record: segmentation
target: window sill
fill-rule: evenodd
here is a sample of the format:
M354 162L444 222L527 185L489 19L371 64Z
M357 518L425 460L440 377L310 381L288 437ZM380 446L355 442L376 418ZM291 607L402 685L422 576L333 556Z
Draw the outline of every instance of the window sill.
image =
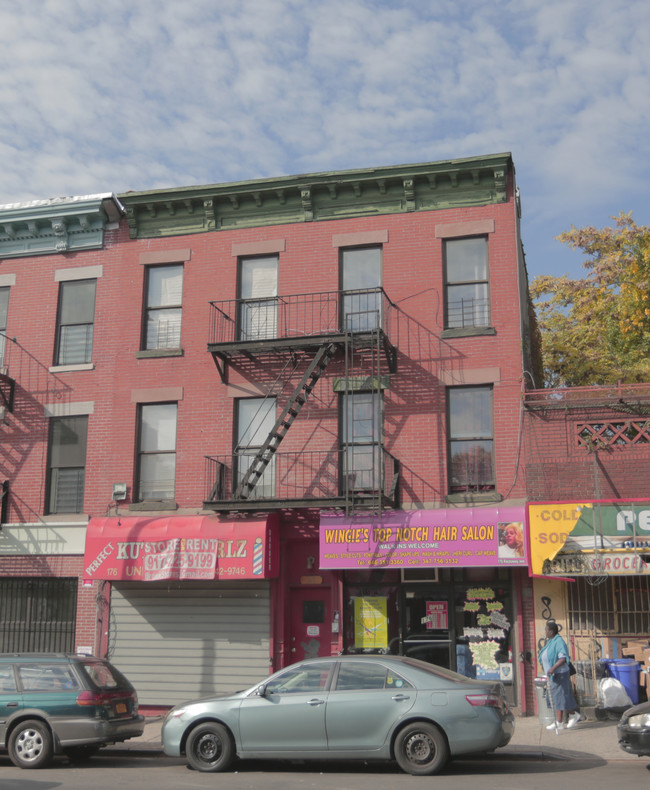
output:
M462 493L450 494L445 497L445 501L450 504L460 504L467 505L477 503L485 503L500 502L503 500L503 496L496 492L474 493L464 492Z
M492 336L496 335L496 329L492 327L461 327L457 328L450 328L442 330L441 339L477 336Z
M173 357L179 357L184 355L184 350L181 348L176 348L174 349L161 349L141 350L136 353L136 358L139 359Z
M95 370L95 367L94 363L83 363L85 364L64 365L60 365L52 366L48 368L49 372L54 373L82 371Z
M129 511L156 511L177 510L178 506L176 502L172 500L159 500L155 501L146 501L131 503L128 507Z

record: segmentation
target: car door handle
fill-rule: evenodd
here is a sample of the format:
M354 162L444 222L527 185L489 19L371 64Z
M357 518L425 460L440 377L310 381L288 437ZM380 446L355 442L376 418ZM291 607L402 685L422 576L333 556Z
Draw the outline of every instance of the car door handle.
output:
M411 698L409 695L399 694L395 694L397 695L392 696L392 700L398 702L405 701Z
M18 707L18 702L11 702L7 703L6 707L11 708Z
M308 700L307 704L311 706L316 706L324 704L324 700L322 699L313 698L313 699Z

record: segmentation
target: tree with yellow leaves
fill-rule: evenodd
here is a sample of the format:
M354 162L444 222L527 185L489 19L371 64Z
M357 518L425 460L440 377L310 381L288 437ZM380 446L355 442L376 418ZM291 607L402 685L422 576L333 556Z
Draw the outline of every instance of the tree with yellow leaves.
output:
M593 227L573 228L557 237L572 248L581 249L587 257L582 265L588 270L584 278L541 276L534 279L531 288L542 338L542 351L545 385L551 387L643 382L650 381L650 227L636 225L630 214L622 213L615 219L615 226L598 229Z

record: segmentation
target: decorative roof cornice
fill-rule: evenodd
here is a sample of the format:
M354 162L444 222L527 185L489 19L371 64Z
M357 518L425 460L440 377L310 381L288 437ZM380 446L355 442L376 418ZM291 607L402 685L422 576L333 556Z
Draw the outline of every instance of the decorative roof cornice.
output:
M328 172L233 183L125 193L118 196L125 208L131 238L148 238L261 226L421 211L505 202L508 172L513 166L509 152L474 158L380 168Z
M108 223L117 222L124 213L123 207L114 194L107 194L83 196L0 205L0 259L70 252L101 248L104 240L104 231Z

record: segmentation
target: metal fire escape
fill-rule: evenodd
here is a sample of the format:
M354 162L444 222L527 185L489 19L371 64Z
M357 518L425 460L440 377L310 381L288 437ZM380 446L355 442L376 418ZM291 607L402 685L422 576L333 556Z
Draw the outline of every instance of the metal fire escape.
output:
M266 397L270 398L289 389L291 393L262 445L246 455L250 460L239 480L235 470L243 457L207 457L209 492L204 507L220 512L288 507L337 507L349 513L358 508L377 510L397 506L399 463L385 451L381 411L372 408L371 440L365 446L353 443L354 417L350 412L351 393L358 391L369 393L373 403L379 403L389 374L395 372L396 351L385 330L384 310L376 309L372 317L338 319L338 305L342 304L341 293L313 294L277 298L283 309L292 315L291 325L296 326L296 301L303 300L314 323L299 332L284 330L286 322L280 310L277 329L272 337L237 339L237 320L241 307L237 300L212 304L214 310L212 336L208 346L223 381L227 381L229 364L258 366L263 359L271 370L270 361L290 357L294 363L285 367ZM335 360L344 375L334 381L336 390L342 394L341 419L345 427L338 450L318 453L306 449L300 453L281 453L277 450L328 367ZM272 461L278 477L291 480L305 491L269 496L266 485L260 485ZM333 451L336 455L337 490L327 489L325 482L331 477ZM289 366L291 375L299 368L302 372L299 382L280 379ZM381 289L375 289L380 296L372 295L375 304L380 298L391 304ZM301 462L308 470L309 477L300 478ZM362 458L362 472L355 468L355 460Z

